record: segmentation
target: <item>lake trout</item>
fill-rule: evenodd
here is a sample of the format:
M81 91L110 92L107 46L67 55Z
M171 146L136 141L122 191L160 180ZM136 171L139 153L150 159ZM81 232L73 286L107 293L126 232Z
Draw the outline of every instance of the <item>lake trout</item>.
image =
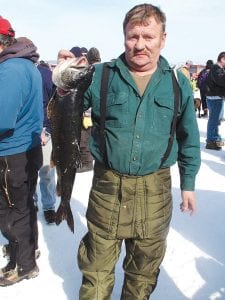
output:
M57 184L56 189L57 195L61 197L61 201L56 213L56 224L59 225L64 219L73 233L74 231L74 222L70 204L71 197L77 168L82 166L79 144L80 145L83 110L83 94L90 84L92 79L94 68L90 66L76 65L76 61L74 61L72 66L70 65L63 71L59 75L59 69L55 69L55 75L53 75L53 82L65 91L61 94L55 92L55 93L48 105L48 115L50 119L52 128L52 163L56 166L57 178Z

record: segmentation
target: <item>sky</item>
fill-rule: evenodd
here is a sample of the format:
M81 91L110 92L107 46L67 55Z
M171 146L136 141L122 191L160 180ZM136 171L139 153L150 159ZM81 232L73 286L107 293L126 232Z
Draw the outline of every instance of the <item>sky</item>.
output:
M122 28L123 19L127 11L131 9L133 6L144 2L132 0L84 0L80 1L76 0L0 0L0 13L4 18L8 18L16 32L16 37L25 36L31 39L38 48L42 60L56 60L59 49L70 49L74 46L97 47L100 51L103 61L107 61L117 57L124 51L124 42ZM208 59L216 60L219 53L225 50L225 44L221 27L224 21L225 4L225 0L152 0L151 3L160 7L165 13L167 17L167 40L165 48L161 53L173 64L184 62L190 59L196 63L200 63L204 64Z
M180 212L179 206L180 202L179 177L176 164L171 169L172 176L173 210L173 215L167 241L167 250L162 265L157 287L150 300L225 300L225 253L224 249L225 233L224 219L225 213L225 187L224 183L225 171L225 149L218 151L205 149L207 119L200 118L198 122L200 132L201 152L202 161L200 170L197 176L196 184L197 212L192 216ZM88 200L88 196L92 178L92 171L84 173L78 173L76 177L71 201L71 205L75 223L75 231L73 235L64 220L59 226L53 225L47 225L44 220L40 202L38 216L40 258L36 261L40 270L39 276L33 279L25 280L12 286L0 288L0 300L7 300L47 300L77 300L82 277L77 264L76 256L80 240L87 231L85 214ZM115 285L111 300L120 300L121 287L123 280L122 265L125 251L123 246L120 258L116 266ZM7 241L0 235L0 267L6 266L6 261L2 255L1 246ZM223 122L220 129L223 136L225 131L225 122ZM60 203L58 198L57 207Z

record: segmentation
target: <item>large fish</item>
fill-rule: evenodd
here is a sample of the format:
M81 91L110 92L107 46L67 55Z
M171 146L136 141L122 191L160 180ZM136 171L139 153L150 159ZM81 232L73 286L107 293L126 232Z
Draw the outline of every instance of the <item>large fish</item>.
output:
M73 233L74 231L74 221L70 205L70 201L77 168L81 167L80 144L83 109L83 95L85 91L91 83L94 68L79 64L79 61L75 60L62 70L60 66L53 71L53 82L61 88L62 88L68 92L61 95L57 93L51 99L48 106L48 115L50 119L52 128L52 163L56 166L57 178L57 194L61 197L61 201L56 213L56 224L59 225L64 219Z

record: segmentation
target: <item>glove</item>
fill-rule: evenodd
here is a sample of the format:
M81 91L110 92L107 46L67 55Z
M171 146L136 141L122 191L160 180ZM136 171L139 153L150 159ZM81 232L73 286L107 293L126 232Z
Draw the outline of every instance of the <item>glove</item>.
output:
M51 137L51 134L47 132L45 127L44 127L41 134L41 142L42 146L45 146L47 144Z
M93 124L91 118L91 117L84 116L83 119L83 126L85 129L89 129L88 128L93 126Z

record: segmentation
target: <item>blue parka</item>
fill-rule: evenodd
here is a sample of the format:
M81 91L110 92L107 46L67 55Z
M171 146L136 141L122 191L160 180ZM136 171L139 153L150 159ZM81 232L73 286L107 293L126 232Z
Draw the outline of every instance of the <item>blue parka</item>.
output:
M24 152L40 144L40 136L43 124L43 113L42 90L42 84L40 72L32 61L24 58L10 58L0 63L0 156L16 154Z

